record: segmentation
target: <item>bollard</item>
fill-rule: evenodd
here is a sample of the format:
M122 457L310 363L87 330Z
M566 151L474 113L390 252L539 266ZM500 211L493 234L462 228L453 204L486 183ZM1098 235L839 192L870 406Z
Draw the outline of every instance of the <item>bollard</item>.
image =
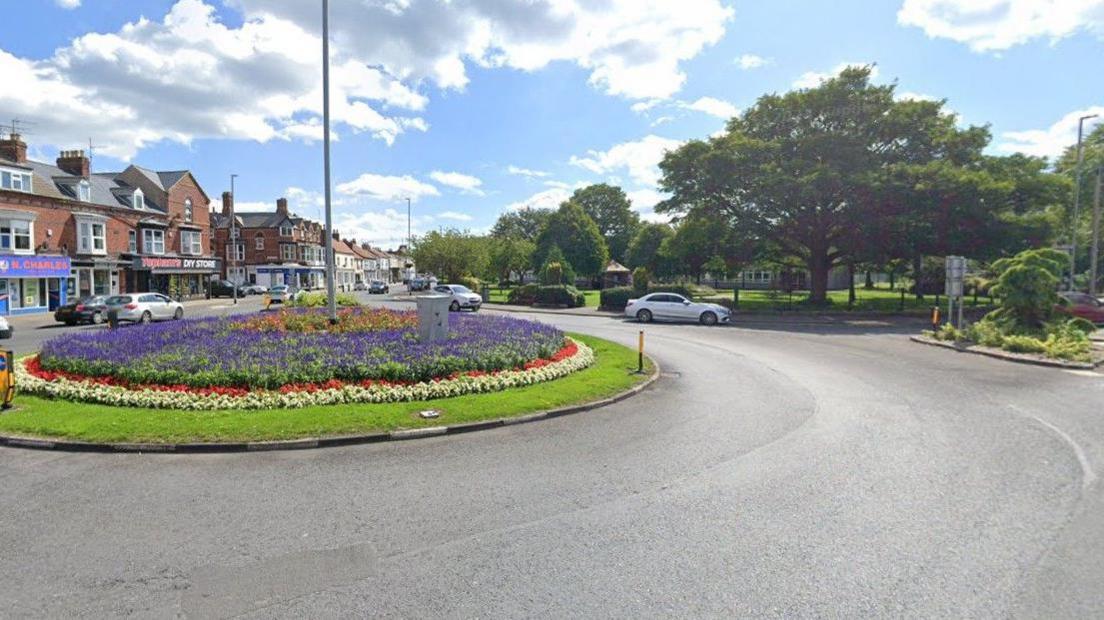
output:
M933 329L938 329L940 322L940 310L938 306L932 307L932 315L931 320Z
M640 329L639 333L638 346L638 374L642 374L644 371L644 331Z

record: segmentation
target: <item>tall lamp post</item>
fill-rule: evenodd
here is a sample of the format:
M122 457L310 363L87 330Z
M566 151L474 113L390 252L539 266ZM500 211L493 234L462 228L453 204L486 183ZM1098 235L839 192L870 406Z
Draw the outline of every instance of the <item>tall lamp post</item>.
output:
M410 196L405 198L407 204L408 218L408 227L407 244L407 248L408 252L411 250L412 244L411 212L411 200Z
M1079 215L1079 203L1082 174L1083 151L1082 146L1084 121L1097 117L1098 113L1081 116L1078 121L1078 131L1074 202L1073 220L1071 226L1071 241L1070 274L1069 290L1074 290L1074 280L1076 272L1076 263L1077 241L1076 237Z
M238 247L235 207L235 180L238 174L230 174L230 242L232 250L231 253L231 269L236 276L236 270ZM238 301L236 278L231 278L233 302L236 305Z
M324 181L325 229L326 238L325 247L329 320L331 324L337 324L337 313L335 283L335 262L333 238L331 195L330 160L330 104L329 81L329 0L322 0L322 30L323 80Z

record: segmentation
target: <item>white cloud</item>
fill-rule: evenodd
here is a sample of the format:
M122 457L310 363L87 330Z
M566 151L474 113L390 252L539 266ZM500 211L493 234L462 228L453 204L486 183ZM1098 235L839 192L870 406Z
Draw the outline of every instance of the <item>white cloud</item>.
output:
M729 102L712 97L705 96L700 98L693 102L680 102L679 107L705 113L726 120L731 118L739 113L739 109L734 105Z
M81 6L81 0L55 0L56 4L60 7L66 9L73 9L77 8Z
M462 222L469 222L474 219L470 214L453 211L445 211L437 214L436 217L440 219L450 220Z
M533 72L557 61L569 61L590 72L589 82L606 93L634 98L669 97L680 89L686 78L679 65L720 40L734 11L719 0L558 0L508 3L500 0L471 0L464 2L414 2L394 0L386 2L340 2L331 7L336 40L349 47L347 52L404 80L430 79L441 88L463 88L468 82L466 62L485 67L507 67ZM251 17L274 15L316 28L319 21L317 3L300 0L232 0Z
M1039 38L1058 41L1085 29L1104 36L1104 0L905 0L897 15L899 24L920 27L928 37L946 38L967 45L975 52L999 51Z
M630 106L630 110L636 113L644 113L663 103L663 99L649 99L649 100L637 102Z
M368 241L371 245L387 249L396 249L399 245L407 243L407 214L391 208L380 211L374 210L354 212L344 211L335 213L334 228L341 233L342 238L356 239L361 242ZM432 225L433 218L429 216L415 216L411 219L412 233L416 238L423 231Z
M648 221L661 222L666 222L670 221L670 216L663 214L657 214L654 210L655 205L669 197L668 195L653 189L640 189L627 192L627 195L631 202L633 211L637 212L641 218Z
M827 72L822 72L810 71L803 74L796 79L792 84L793 88L803 89L814 88L820 85L824 81L836 76L842 71L848 67L872 65L870 79L873 80L877 78L879 74L879 68L872 63L852 62L845 62L837 64L834 68Z
M365 198L370 200L385 201L400 200L408 197L415 202L425 196L439 196L440 192L435 186L422 182L408 175L400 176L390 176L364 173L355 180L337 185L337 192L346 196L353 196Z
M464 193L480 196L486 195L481 189L482 181L476 177L455 172L434 171L429 175L431 179L443 185L461 190Z
M589 150L585 157L572 156L570 160L571 164L584 168L596 174L609 175L621 170L627 171L628 175L636 184L650 187L656 185L659 177L658 163L662 160L666 152L674 149L681 145L681 141L649 135L639 140L618 144L603 152Z
M771 64L771 60L755 54L743 54L736 59L735 62L742 70L750 70L762 67Z
M1104 105L1070 112L1047 128L1005 132L1001 134L1001 141L995 146L998 151L1008 153L1020 152L1030 155L1054 158L1059 156L1065 148L1076 144L1079 118L1087 115L1098 114L1097 118L1085 121L1085 135L1089 133L1090 129L1104 117Z
M925 101L939 101L940 98L927 94L908 91L904 91L895 93L895 99L900 101L904 100Z
M546 209L553 209L557 208L571 197L572 192L567 188L557 187L552 188L539 192L523 200L508 204L506 208L512 210L525 208Z
M512 175L521 176L532 178L544 178L550 176L549 172L531 169L511 165L507 167L507 172Z
M235 29L220 22L213 7L202 0L179 0L160 21L141 18L112 33L89 33L75 39L45 60L28 60L0 50L0 74L5 75L5 88L0 91L0 108L13 115L34 118L38 124L37 141L68 147L92 134L106 154L127 160L143 147L165 139L186 144L197 138L223 138L255 140L320 138L321 82L318 69L321 39L292 22L270 16L252 17ZM384 114L379 110L400 108L416 111L426 108L427 98L378 68L339 52L334 56L332 91L333 120L355 132L366 132L390 144L404 131L427 129L424 119Z

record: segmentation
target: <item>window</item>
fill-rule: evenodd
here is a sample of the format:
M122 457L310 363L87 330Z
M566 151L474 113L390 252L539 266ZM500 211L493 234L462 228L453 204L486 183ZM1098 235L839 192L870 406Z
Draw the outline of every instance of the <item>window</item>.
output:
M184 202L184 217L186 222L193 222L193 204L190 198L186 198Z
M263 234L257 233L255 237L255 250L265 250L265 240Z
M134 209L140 210L144 208L144 195L140 189L135 189L135 190L132 196L132 204Z
M24 220L0 220L0 250L13 251L16 253L31 253L32 249L32 222Z
M293 229L291 225L287 223L285 223L280 226L279 233L281 237L291 237L293 233Z
M91 201L91 188L90 184L87 180L83 180L78 183L77 190L77 199L82 202L87 202Z
M289 244L281 244L281 259L284 261L296 261L296 246Z
M143 249L146 254L165 254L164 231L152 229L143 229Z
M245 257L244 244L231 244L226 246L227 254L227 260L232 261L243 261Z
M180 232L181 242L181 254L198 255L202 254L201 232L197 231L189 231L185 230Z
M31 173L6 170L0 170L0 189L6 189L30 193L32 190L32 178Z
M128 233L128 252L133 253L137 253L137 232L131 229Z
M84 220L78 220L78 252L88 254L106 254L106 227L104 222Z

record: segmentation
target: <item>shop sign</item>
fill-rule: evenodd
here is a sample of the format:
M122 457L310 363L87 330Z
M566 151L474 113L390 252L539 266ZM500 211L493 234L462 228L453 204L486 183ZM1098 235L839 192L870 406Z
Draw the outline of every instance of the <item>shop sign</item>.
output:
M69 257L59 256L19 256L5 255L0 257L0 278L68 278L71 270L71 262Z
M134 259L133 266L134 270L149 270L153 272L215 272L219 270L219 259L213 258L167 257L139 256Z

